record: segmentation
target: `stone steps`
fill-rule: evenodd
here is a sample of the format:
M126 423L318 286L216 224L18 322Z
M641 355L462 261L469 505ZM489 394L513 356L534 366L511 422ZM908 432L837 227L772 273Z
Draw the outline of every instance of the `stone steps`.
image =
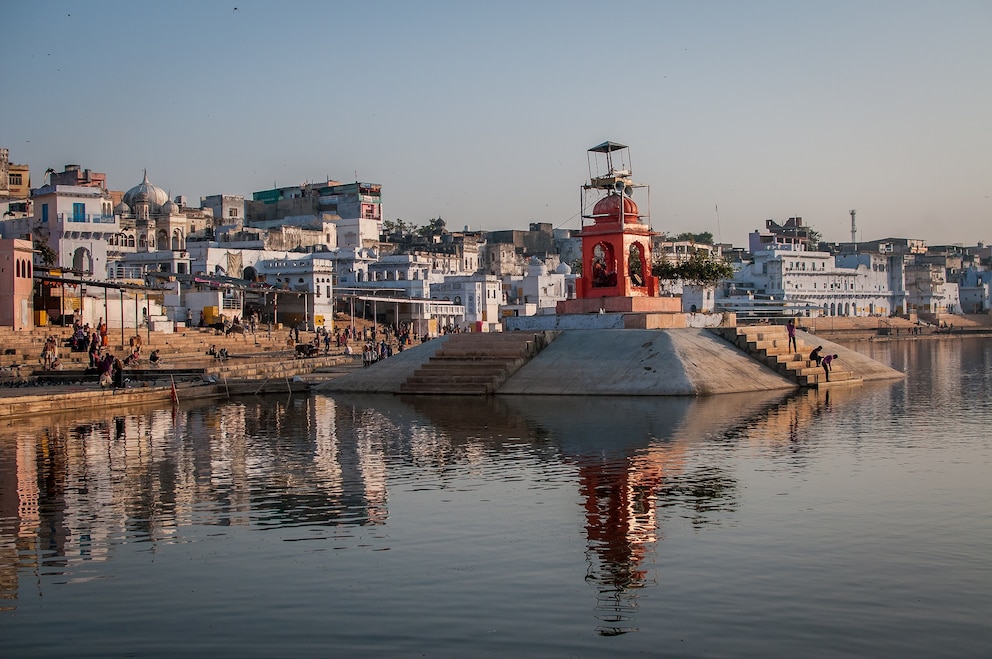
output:
M823 368L812 364L807 356L813 348L797 337L796 350L790 347L786 327L779 326L750 326L734 328L725 328L716 332L752 356L802 387L814 388L827 385L862 383L862 379L838 362L834 363L828 383L826 373Z
M434 395L486 395L494 393L505 380L547 345L555 336L551 333L510 332L489 334L481 333L449 335L444 345L424 364L416 369L400 387L400 393Z

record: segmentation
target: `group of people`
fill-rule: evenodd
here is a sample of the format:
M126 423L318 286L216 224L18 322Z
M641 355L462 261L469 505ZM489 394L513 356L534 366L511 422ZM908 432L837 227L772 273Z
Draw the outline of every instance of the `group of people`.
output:
M809 353L808 359L819 367L822 367L825 373L825 378L828 383L830 380L830 373L833 361L838 359L838 354L833 354L821 355L824 346L818 346ZM794 319L790 318L786 325L789 348L794 351L798 351L796 335L796 325Z
M818 366L822 367L825 373L826 381L830 382L830 372L832 368L832 364L834 360L838 359L838 354L833 354L821 355L821 352L824 346L818 346L809 353L809 360L813 362Z
M393 355L392 345L383 340L377 344L372 341L366 343L363 350L363 366L367 367L378 361L383 360Z

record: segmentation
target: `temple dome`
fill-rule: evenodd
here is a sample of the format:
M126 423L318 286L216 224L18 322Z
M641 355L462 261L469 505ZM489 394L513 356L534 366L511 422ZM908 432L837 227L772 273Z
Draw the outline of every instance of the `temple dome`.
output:
M560 262L555 270L556 274L563 275L568 275L572 274L571 268L568 264L564 262Z
M639 213L637 204L628 197L619 195L611 192L609 195L599 200L595 205L593 210L593 214L596 224L620 223L620 208L622 199L624 220L624 224L635 224L639 223Z
M124 215L128 215L131 213L131 209L127 204L122 201L114 207L114 214L123 216Z
M177 214L179 211L179 206L174 201L170 200L162 205L162 211L164 214L171 215Z
M151 212L159 212L163 204L169 201L169 196L166 191L150 183L147 176L147 170L145 172L143 180L140 184L129 189L124 195L123 202L133 209L139 203L149 203Z
M540 259L535 256L528 260L527 273L530 276L542 276L547 274L547 267Z

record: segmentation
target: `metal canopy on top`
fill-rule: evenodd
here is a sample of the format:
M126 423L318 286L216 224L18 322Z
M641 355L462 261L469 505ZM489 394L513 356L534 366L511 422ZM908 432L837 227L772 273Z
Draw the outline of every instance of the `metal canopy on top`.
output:
M606 141L588 150L589 152L606 153L628 148L626 145L624 145L610 141Z

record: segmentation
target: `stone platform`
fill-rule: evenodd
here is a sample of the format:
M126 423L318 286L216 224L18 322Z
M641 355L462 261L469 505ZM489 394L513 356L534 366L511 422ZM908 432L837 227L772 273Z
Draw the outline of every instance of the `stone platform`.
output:
M689 328L667 330L607 329L569 330L548 334L549 344L516 370L492 391L498 395L692 396L729 393L796 389L800 384L739 349L710 330ZM401 393L406 382L443 347L451 337L441 337L382 362L317 386L322 391ZM821 341L827 351L841 355L842 362L866 381L901 378L902 374L865 356L832 343Z

